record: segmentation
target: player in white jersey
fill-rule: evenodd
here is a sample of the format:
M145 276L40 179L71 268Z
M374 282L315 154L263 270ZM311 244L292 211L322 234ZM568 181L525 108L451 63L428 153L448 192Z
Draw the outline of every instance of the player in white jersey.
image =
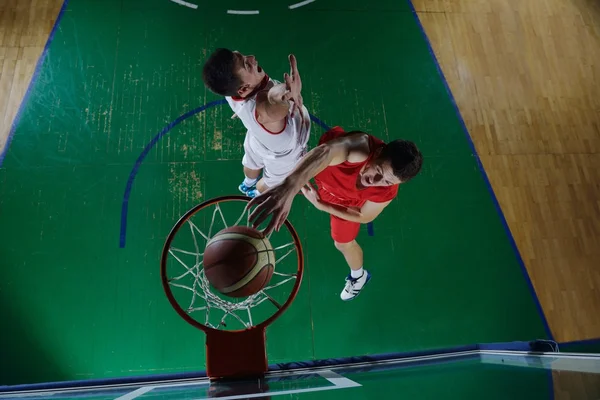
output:
M203 79L206 85L212 92L225 96L228 103L234 112L234 116L240 119L247 130L244 142L244 155L242 161L245 178L238 189L250 197L254 197L280 183L291 173L298 162L306 152L310 131L310 115L302 103L301 90L302 86L295 57L289 56L291 75L285 74L283 83L270 78L260 66L253 55L244 55L236 51L221 48L212 53L203 67ZM258 180L262 171L263 177Z

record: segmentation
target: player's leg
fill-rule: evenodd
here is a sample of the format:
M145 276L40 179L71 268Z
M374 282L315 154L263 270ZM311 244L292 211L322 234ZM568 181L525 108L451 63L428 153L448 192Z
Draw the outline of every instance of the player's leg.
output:
M268 178L268 176L265 180L265 176L267 176L266 168L265 167L265 172L263 178L259 179L254 188L248 191L247 195L250 197L255 197L262 193L263 193L271 187L276 185L277 184L281 182L277 181L273 181ZM267 185L266 181L269 181L271 184L271 186Z
M245 178L243 182L239 185L239 189L242 193L246 193L256 187L259 180L260 174L262 170L260 169L250 169L245 164L243 169ZM248 163L248 161L245 162Z
M340 295L341 299L345 301L351 300L358 296L371 277L370 273L363 268L363 253L362 249L355 239L358 235L360 228L360 224L355 222L344 220L335 216L331 215L331 233L336 248L341 252L350 268L350 273L346 278L346 283Z
M354 277L361 277L361 270L363 267L363 253L362 249L355 239L349 242L339 242L334 240L334 244L336 248L341 252L351 270L351 275Z
M254 190L248 192L248 196L254 197L264 192L270 188L278 185L283 182L286 177L293 171L295 167L302 157L307 153L305 145L288 154L281 156L272 155L264 158L263 177L258 181Z
M258 182L256 186L257 191L260 193L262 193L269 189L269 187L265 182L265 180L263 176Z
M273 180L265 166L264 170L263 177L259 179L253 188L246 193L250 197L255 197L262 193L263 193L271 187L276 186L281 181L277 180ZM270 185L267 184L269 181Z
M259 180L260 173L264 167L262 160L262 157L253 150L249 142L249 135L247 132L244 142L244 155L242 159L243 170L245 178L238 188L241 192L247 195L253 190L254 190Z
M267 151L264 155L263 159L264 161L263 176L257 183L255 188L247 192L248 196L253 197L257 196L272 187L279 185L293 170L300 160L307 152L308 142L310 137L311 127L310 115L306 107L303 107L304 120L302 120L298 114L292 122L294 126L296 138L296 147L288 153L284 155L278 155ZM263 148L254 152L258 154L267 150Z

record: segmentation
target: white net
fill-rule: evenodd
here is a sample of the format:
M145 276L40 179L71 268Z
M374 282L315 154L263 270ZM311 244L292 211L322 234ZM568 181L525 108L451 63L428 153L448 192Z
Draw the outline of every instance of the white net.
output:
M168 251L169 255L166 272L170 288L180 307L198 322L211 328L229 330L250 328L266 320L281 308L289 297L299 274L297 257L292 254L298 251L290 231L286 228L269 236L269 240L273 245L276 261L273 276L267 286L255 294L244 298L233 298L225 296L212 287L205 275L203 265L203 254L205 246L214 235L223 229L243 223L249 227L247 201L242 199L218 202L200 210L189 218L177 231ZM229 226L225 214L238 216L234 223Z

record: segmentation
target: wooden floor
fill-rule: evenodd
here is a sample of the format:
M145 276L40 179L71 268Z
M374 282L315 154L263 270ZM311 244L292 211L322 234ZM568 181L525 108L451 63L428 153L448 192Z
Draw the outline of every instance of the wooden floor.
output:
M600 146L600 7L592 0L413 0L414 4L481 158L526 265L557 341L569 341L600 337ZM3 0L0 5L0 148L4 147L12 123L63 0Z
M471 135L528 270L552 331L559 342L600 337L600 174L600 8L594 0L458 0L450 2L439 0L414 0L414 4Z
M62 4L62 0L1 0L0 5L0 152L4 148L12 123L24 96L40 56L57 17Z

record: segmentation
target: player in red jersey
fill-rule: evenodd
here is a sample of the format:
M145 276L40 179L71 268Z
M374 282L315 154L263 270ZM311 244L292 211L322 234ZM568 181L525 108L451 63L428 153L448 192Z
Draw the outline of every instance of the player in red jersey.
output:
M255 229L272 214L272 219L264 231L266 234L279 229L287 217L295 195L301 190L305 197L318 209L330 213L331 225L331 233L335 246L344 256L351 270L341 295L342 300L350 300L356 297L370 279L370 273L363 268L363 252L356 240L360 225L373 221L397 195L399 186L415 177L421 169L423 160L422 155L414 143L404 140L394 140L387 144L375 137L363 132L355 131L346 133L341 127L335 127L321 136L319 146L307 153L287 178L280 184L251 200L248 207L256 206L249 216ZM318 189L314 188L309 182L314 176Z

